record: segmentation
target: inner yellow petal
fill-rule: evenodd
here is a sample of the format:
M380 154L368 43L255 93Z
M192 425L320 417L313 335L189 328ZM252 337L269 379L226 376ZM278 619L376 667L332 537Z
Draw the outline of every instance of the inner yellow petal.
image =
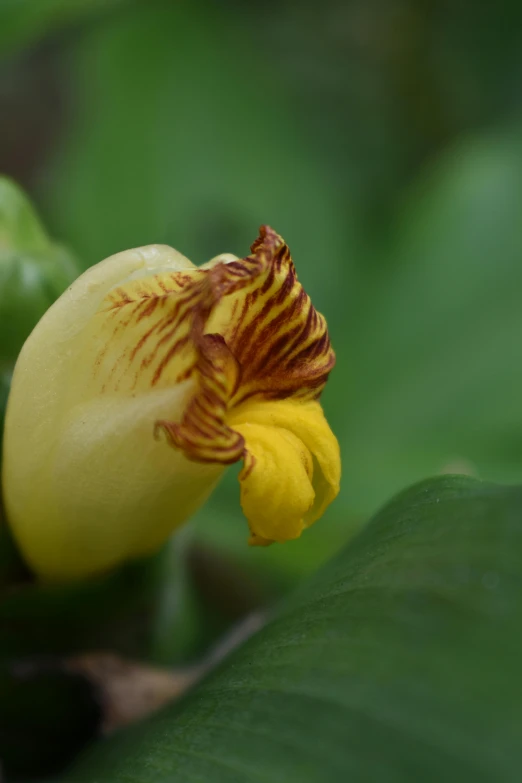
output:
M304 529L303 518L314 502L314 492L311 481L313 466L312 458L307 448L293 433L286 429L266 427L258 424L245 423L235 428L243 435L247 446L247 454L239 478L241 490L241 505L249 523L251 533L250 544L261 544L274 541L281 542L299 537Z
M229 425L245 439L245 463L239 477L241 488L241 503L252 533L251 544L263 544L295 538L321 516L339 492L340 474L340 453L338 444L325 418L320 404L316 401L283 400L279 401L253 401L240 406L226 417Z

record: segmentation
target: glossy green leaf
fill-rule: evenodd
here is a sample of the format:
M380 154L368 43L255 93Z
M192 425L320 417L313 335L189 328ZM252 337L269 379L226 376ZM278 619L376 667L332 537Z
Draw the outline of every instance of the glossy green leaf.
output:
M204 781L208 783L336 783L347 780L404 783L451 781L519 781L522 754L519 729L522 719L522 683L519 673L522 645L522 490L482 484L466 477L444 477L419 484L393 500L353 542L286 603L279 615L182 702L165 710L146 723L94 747L64 776L68 783L173 783L177 781Z

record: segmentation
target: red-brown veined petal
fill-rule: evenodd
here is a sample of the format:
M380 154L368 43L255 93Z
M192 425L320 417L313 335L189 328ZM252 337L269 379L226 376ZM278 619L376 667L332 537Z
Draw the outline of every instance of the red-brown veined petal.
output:
M101 393L130 393L146 389L172 386L188 378L198 360L198 349L192 338L193 314L199 307L204 290L200 285L206 273L194 268L178 271L161 271L151 276L132 279L116 287L109 292L92 322L86 338L97 346L93 369L93 377Z
M236 462L244 455L244 441L242 436L227 425L225 421L230 399L232 399L240 378L240 369L237 361L220 335L205 334L199 339L198 379L199 385L198 390L190 402L181 424L169 421L158 421L157 428L163 431L172 445L183 450L193 460L203 462L218 462L229 464Z
M233 401L234 405L256 396L266 399L283 399L289 397L313 399L319 396L335 363L335 356L331 346L324 317L315 310L310 299L298 281L288 247L282 238L268 226L263 226L249 256L226 265L225 269L229 278L229 291L214 308L206 330L222 334L242 369L241 383Z
M297 278L287 245L270 227L263 226L249 256L243 259L227 259L227 263L216 261L201 270L205 277L190 282L180 296L193 302L190 332L192 345L197 347L198 355L193 368L197 379L197 390L180 425L162 421L158 423L173 445L184 450L189 459L232 463L245 455L243 439L227 425L227 411L240 408L249 400L315 399L320 395L335 361L324 318L316 312Z

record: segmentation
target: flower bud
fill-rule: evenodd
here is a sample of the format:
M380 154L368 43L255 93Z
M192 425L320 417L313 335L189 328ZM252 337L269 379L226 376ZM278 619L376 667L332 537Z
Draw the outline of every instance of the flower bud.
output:
M0 372L9 373L24 342L42 315L72 281L77 277L79 270L69 253L61 246L50 241L27 198L19 188L9 179L0 177Z
M22 348L14 373L5 422L3 484L7 520L26 561L40 577L56 580L76 579L106 570L154 551L204 502L228 465L243 461L239 477L241 502L250 530L249 543L258 546L295 539L320 516L339 491L340 469L339 447L320 406L319 397L335 361L324 319L315 309L298 281L287 245L273 230L264 225L247 258L222 255L198 268L170 247L155 245L122 252L86 271L46 313Z

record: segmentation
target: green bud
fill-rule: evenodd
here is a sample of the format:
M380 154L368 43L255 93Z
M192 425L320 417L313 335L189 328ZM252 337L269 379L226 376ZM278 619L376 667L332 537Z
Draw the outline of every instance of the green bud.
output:
M7 178L0 177L0 374L9 374L24 342L38 321L52 303L78 275L80 271L74 259L65 248L49 239L28 199L17 185Z

